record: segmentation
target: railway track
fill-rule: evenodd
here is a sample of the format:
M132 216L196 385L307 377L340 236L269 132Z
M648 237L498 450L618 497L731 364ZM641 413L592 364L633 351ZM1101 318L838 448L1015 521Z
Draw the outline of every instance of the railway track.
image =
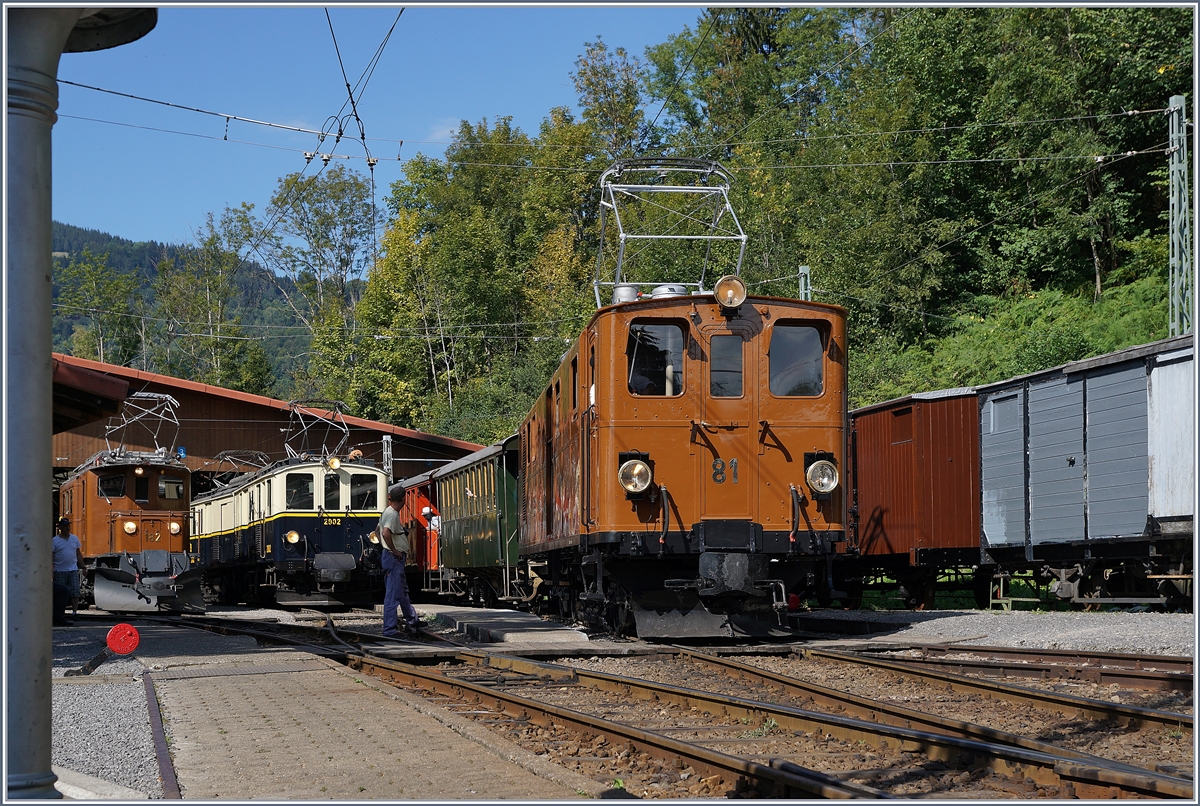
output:
M1096 699L984 680L964 675L924 668L919 664L867 656L866 654L816 649L803 649L804 658L817 659L845 664L857 664L904 675L917 675L950 691L975 694L987 698L1001 700L1059 713L1075 713L1079 718L1114 723L1133 728L1152 726L1191 733L1193 729L1193 717L1186 714L1101 701Z
M1115 685L1146 690L1191 691L1193 687L1193 659L1184 657L1164 656L1134 656L1111 653L1086 653L1064 650L1034 650L998 647L917 644L905 647L865 647L854 652L866 656L887 656L898 661L970 675L1030 678L1041 680L1085 681L1101 685Z
M1191 798L1194 786L1178 765L1149 769L1024 735L821 686L735 660L677 648L655 655L620 660L644 668L640 675L614 674L582 668L578 659L562 665L456 646L442 636L426 633L420 642L393 641L370 632L336 627L330 618L321 626L188 616L164 621L307 648L419 694L453 711L479 721L525 747L593 777L608 777L626 788L649 797L813 797L866 798L958 796L996 798L1065 797L1090 798L1130 797ZM1057 707L1130 725L1154 724L1145 708L1132 723L1127 709L1098 701L1085 706L1068 696ZM386 657L400 650L411 656L414 643L431 651L422 665ZM1159 721L1189 726L1192 718L1175 713ZM672 683L648 680L654 667ZM758 656L752 663L779 660ZM916 667L903 672L916 677Z

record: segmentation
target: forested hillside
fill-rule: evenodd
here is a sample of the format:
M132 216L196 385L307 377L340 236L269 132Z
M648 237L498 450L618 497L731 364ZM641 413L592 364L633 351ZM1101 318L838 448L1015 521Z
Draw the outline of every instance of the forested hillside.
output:
M919 390L983 383L1167 336L1166 121L1163 111L1171 95L1190 95L1193 67L1192 8L909 8L892 9L710 9L677 35L638 57L602 40L584 44L573 74L581 112L552 108L536 132L524 132L504 118L463 123L443 157L415 156L379 211L372 207L365 177L348 168L319 166L281 179L271 205L259 217L249 206L212 213L207 230L185 248L112 242L107 273L90 271L100 247L77 253L58 273L59 303L94 299L91 314L72 307L70 350L112 360L280 395L337 397L361 415L486 443L510 432L594 307L591 283L599 237L597 178L615 158L678 155L720 160L735 176L732 201L749 239L743 274L754 293L793 295L798 265L811 265L816 298L848 308L852 404L860 405ZM87 232L65 227L62 244L88 245ZM648 266L666 280L677 265ZM129 259L142 246L145 262Z

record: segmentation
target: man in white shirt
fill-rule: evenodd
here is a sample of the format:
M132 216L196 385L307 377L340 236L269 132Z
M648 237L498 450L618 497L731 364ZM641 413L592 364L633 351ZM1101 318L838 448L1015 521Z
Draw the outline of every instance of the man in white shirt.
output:
M405 570L406 558L409 548L407 531L400 521L399 511L403 505L404 491L398 485L389 489L388 504L383 511L376 530L383 546L382 561L385 577L385 593L383 607L383 636L397 638L402 637L398 628L397 607L404 613L407 633L414 634L419 626L419 617L410 601Z
M73 615L77 615L77 611L80 589L80 570L84 565L80 539L70 531L70 519L63 517L59 519L57 532L53 538L53 581L66 586L70 595Z

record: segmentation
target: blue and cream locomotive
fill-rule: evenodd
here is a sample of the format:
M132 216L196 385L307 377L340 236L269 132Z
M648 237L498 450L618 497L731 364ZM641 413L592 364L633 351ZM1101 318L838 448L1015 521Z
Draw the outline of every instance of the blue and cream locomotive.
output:
M385 502L388 476L363 458L314 457L301 454L235 477L218 489L193 500L191 553L204 572L205 600L226 603L275 603L283 605L336 606L368 602L379 597L383 585L378 542L373 532Z

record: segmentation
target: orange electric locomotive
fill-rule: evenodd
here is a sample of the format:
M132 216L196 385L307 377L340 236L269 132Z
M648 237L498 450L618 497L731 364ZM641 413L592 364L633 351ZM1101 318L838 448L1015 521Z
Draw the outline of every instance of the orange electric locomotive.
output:
M110 424L105 440L135 424L150 427L155 449L151 451L128 450L124 445L111 445L76 468L59 488L59 515L69 519L71 532L79 536L86 565L80 589L84 599L107 611L174 611L203 612L199 573L191 569L188 552L191 471L169 446L157 446L160 423L175 423L176 401L169 396L140 392L126 400L120 423Z
M504 581L495 598L561 612L650 638L765 634L786 624L784 611L799 598L834 596L830 561L845 546L846 338L843 309L804 300L749 296L739 273L746 239L728 202L729 174L717 163L686 160L630 160L617 163L602 176L602 240L616 256L601 254L595 284L598 308L512 439L477 453L490 468L513 447L519 452L511 471L484 473L488 501L467 501L467 511L486 515L489 539L481 542L477 527L460 528L438 479L470 472L472 456L405 485L423 487L441 510L439 544L443 573L457 579ZM724 248L732 270L706 288L703 274ZM506 513L504 500L511 477L518 513ZM700 282L673 282L692 266ZM601 305L601 290L611 291L611 304Z

